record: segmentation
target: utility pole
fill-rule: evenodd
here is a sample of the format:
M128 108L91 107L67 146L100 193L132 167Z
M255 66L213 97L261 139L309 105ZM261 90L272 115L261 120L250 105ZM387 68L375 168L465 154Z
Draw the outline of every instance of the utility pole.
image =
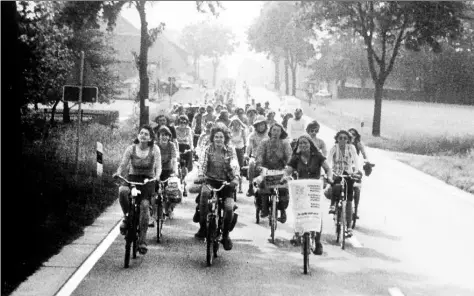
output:
M75 170L75 177L77 180L79 168L79 150L80 138L81 120L82 122L81 113L81 108L83 89L84 64L84 51L81 51L80 70L80 74L79 78L80 82L78 102L78 108L77 119L78 123L77 127L76 148Z

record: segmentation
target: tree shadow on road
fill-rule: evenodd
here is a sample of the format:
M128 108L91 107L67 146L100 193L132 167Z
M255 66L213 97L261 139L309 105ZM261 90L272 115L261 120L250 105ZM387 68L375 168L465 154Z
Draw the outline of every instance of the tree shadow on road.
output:
M387 239L395 241L400 241L401 239L401 237L400 236L396 236L385 233L380 230L376 229L373 229L365 227L358 226L353 230L366 235L374 237Z

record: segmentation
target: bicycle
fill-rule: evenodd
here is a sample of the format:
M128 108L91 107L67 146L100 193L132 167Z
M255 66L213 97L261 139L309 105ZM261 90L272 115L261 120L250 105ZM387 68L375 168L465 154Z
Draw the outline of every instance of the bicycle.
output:
M352 215L352 229L354 229L355 228L357 219L359 219L358 215L358 211L360 199L361 180L355 180L357 181L354 184L354 212ZM365 160L364 164L364 168L366 167L370 167L370 171L375 165ZM363 177L361 176L360 175L360 179ZM367 173L366 176L368 176Z
M316 255L316 231L311 231L304 229L303 225L300 224L298 227L302 228L296 231L296 223L295 226L295 232L301 246L301 252L303 255L303 270L304 274L307 274L309 270L309 256L310 252ZM298 175L296 171L295 177L291 176L285 181L298 179ZM319 187L322 191L323 185L320 180L311 180L319 183ZM296 199L293 204L295 210L299 205L299 203ZM322 223L320 227L320 233L322 230ZM301 231L303 234L301 237L299 234ZM306 211L305 214L309 214ZM312 188L317 188L316 186ZM297 199L298 197L293 198Z
M179 178L182 185L183 183L183 196L187 196L186 185L186 183L185 178L188 173L187 163L187 159L185 157L188 152L192 151L192 149L187 149L182 152L179 153L179 157L178 170Z
M221 239L223 232L223 209L224 207L222 198L218 198L217 193L223 189L227 185L230 183L225 181L216 179L206 178L208 179L222 182L221 187L217 189L212 187L206 182L204 185L211 191L211 195L208 201L208 207L209 209L206 218L206 227L207 231L206 236L206 258L207 266L211 266L213 262L213 258L218 256L219 243Z
M165 208L164 206L167 201L167 200L166 194L164 194L165 183L166 184L170 178L167 179L162 181L159 181L158 193L156 201L157 210L157 243L161 243L162 234L162 230L164 222L166 219L165 210L164 212Z
M271 192L269 197L270 201L269 218L269 225L271 229L271 240L273 244L275 240L275 232L277 228L277 206L279 199L279 188L288 188L288 184L283 184L279 181L282 179L284 172L283 170L267 170L266 168L262 168L262 172L261 174L265 183L265 187L271 190ZM267 198L265 195L261 198Z
M351 175L343 174L339 175L334 173L334 177L339 177L337 182L335 178L333 185L333 191L336 186L340 186L340 193L337 194L336 199L335 213L333 215L333 220L335 224L336 240L338 244L341 240L341 247L344 251L345 247L345 243L346 235L345 235L347 228L346 216L347 190L346 178L353 179ZM341 239L341 231L342 233L342 242Z
M124 268L128 268L130 261L130 256L131 254L133 259L136 259L138 248L138 241L140 230L139 220L140 214L140 205L141 199L139 198L141 193L136 187L139 186L143 186L152 181L156 181L156 178L151 179L146 182L132 182L121 176L119 175L116 176L126 182L129 186L131 190L129 196L129 210L126 214L127 220L126 218L127 224L125 238L126 243L125 245L125 249Z

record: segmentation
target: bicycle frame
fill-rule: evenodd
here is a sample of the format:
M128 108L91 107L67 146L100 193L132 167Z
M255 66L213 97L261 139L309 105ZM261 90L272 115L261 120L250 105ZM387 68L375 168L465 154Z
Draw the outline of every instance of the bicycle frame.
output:
M166 195L164 193L165 189L165 184L168 182L169 178L168 179L161 181L159 181L159 186L157 198L156 203L157 209L156 207L157 213L157 242L160 243L162 236L162 229L164 222L166 219L164 212L164 205L167 201Z
M205 185L211 191L211 195L208 201L208 212L206 218L206 227L207 231L206 242L206 256L207 266L211 266L214 257L217 257L217 254L219 246L219 242L221 238L222 234L223 222L223 199L218 197L217 192L221 191L228 183L224 181L220 188L216 189L206 183ZM212 247L212 253L210 252ZM223 181L221 180L215 180L218 181Z
M346 174L340 175L335 174L333 176L340 177L341 180L339 184L341 185L341 194L337 197L336 201L336 205L335 214L333 215L333 219L335 224L336 236L336 242L339 243L342 232L342 235L341 247L344 251L345 247L345 240L346 238L345 233L348 226L346 220L346 215L347 193L347 186L346 179L347 177L351 178L351 176Z

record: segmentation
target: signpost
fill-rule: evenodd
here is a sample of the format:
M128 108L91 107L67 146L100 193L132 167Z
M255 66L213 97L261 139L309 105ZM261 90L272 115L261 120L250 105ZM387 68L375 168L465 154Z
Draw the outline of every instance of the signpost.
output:
M82 102L96 102L98 97L98 87L84 86L84 51L81 51L80 64L79 81L79 85L65 85L63 88L63 100L66 101L78 102L78 120L77 129L76 146L75 169L75 176L77 179L79 168L79 146L80 138L81 120Z

